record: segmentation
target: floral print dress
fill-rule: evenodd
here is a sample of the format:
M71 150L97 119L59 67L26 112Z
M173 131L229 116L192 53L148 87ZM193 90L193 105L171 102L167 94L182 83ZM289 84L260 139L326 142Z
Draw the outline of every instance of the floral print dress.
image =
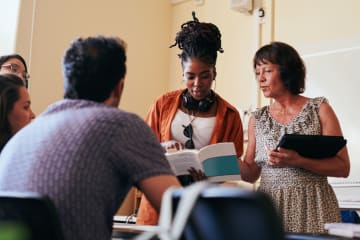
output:
M269 105L253 112L256 122L255 128L256 144L255 162L262 168L260 182L258 190L269 194L271 197L282 219L285 232L318 233L327 232L324 228L325 223L341 221L340 212L335 194L326 177L318 175L304 169L289 167L274 167L269 165L265 147L275 148L283 134L294 134L317 135L321 135L321 126L318 113L321 103L328 101L323 97L318 97L309 100L302 108L298 115L287 124L282 124L276 121L271 115L269 111Z

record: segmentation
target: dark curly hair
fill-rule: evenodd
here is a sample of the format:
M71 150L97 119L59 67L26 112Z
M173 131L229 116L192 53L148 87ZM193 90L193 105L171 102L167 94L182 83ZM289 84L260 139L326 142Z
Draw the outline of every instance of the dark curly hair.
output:
M90 100L98 102L102 102L107 99L118 82L125 77L126 71L126 54L125 50L126 46L125 42L116 37L112 37L96 36L98 37L79 38L74 41L66 52L63 61L63 69L65 90L64 97L71 99L79 99Z
M183 63L190 58L196 58L206 63L215 65L217 58L217 51L223 54L223 50L221 46L221 34L217 26L211 23L198 22L200 21L195 17L195 12L192 12L193 20L186 22L181 25L181 30L177 33L174 44L169 47L173 47L177 45L183 51L178 55Z
M9 124L8 117L9 113L13 110L14 104L19 100L20 96L19 91L20 87L25 87L24 82L17 75L11 74L0 74L0 152L4 146L12 136L13 134L11 131L10 122Z
M285 43L281 42L272 42L272 43L265 45L258 50L257 51L253 59L253 68L255 69L257 65L259 65L267 61L271 63L279 66L280 76L285 88L293 94L303 93L305 89L305 84L306 68L304 63L297 51L291 46Z

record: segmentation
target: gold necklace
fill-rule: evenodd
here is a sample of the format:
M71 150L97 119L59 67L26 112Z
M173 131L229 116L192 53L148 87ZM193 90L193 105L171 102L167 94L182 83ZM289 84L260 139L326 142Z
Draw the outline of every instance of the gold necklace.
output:
M285 115L288 113L288 112L286 108L283 108L278 111L280 113L278 114Z
M290 114L290 115L294 113L294 111L296 111L298 103L300 103L300 98L295 98L289 106L285 108L281 107L280 103L279 105L278 103L278 107L274 107L275 103L273 103L273 110L277 112L278 114L282 115L286 115Z
M279 115L283 115L283 116L288 114L289 112L287 108L280 108L274 107L274 106L273 104L272 111L273 111L279 114Z

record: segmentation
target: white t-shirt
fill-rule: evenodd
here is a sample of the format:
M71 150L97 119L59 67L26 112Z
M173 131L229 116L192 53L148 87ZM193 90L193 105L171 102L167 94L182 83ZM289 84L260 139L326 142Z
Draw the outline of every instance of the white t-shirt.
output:
M171 138L184 144L189 138L183 134L184 128L191 123L193 128L193 141L197 150L209 144L212 133L214 128L215 122L215 117L198 117L187 114L182 111L179 108L171 124Z

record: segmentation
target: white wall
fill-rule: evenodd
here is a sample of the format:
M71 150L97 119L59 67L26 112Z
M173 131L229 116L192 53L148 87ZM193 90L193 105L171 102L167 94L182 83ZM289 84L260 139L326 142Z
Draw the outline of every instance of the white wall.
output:
M18 19L20 0L14 0L10 1L6 0L0 0L0 20L1 24L0 31L0 55L12 54L15 50L16 38Z
M356 205L360 209L360 166L359 162L360 154L357 145L360 139L359 116L356 110L360 99L358 91L360 87L358 72L358 64L360 41L360 29L358 25L360 18L356 11L360 8L360 1L354 0L337 1L333 0L323 1L301 0L274 0L274 39L290 43L303 55L308 68L307 89L304 94L308 96L326 96L336 112L343 130L344 135L348 142L348 147L351 163L351 169L349 178L330 178L342 206Z

